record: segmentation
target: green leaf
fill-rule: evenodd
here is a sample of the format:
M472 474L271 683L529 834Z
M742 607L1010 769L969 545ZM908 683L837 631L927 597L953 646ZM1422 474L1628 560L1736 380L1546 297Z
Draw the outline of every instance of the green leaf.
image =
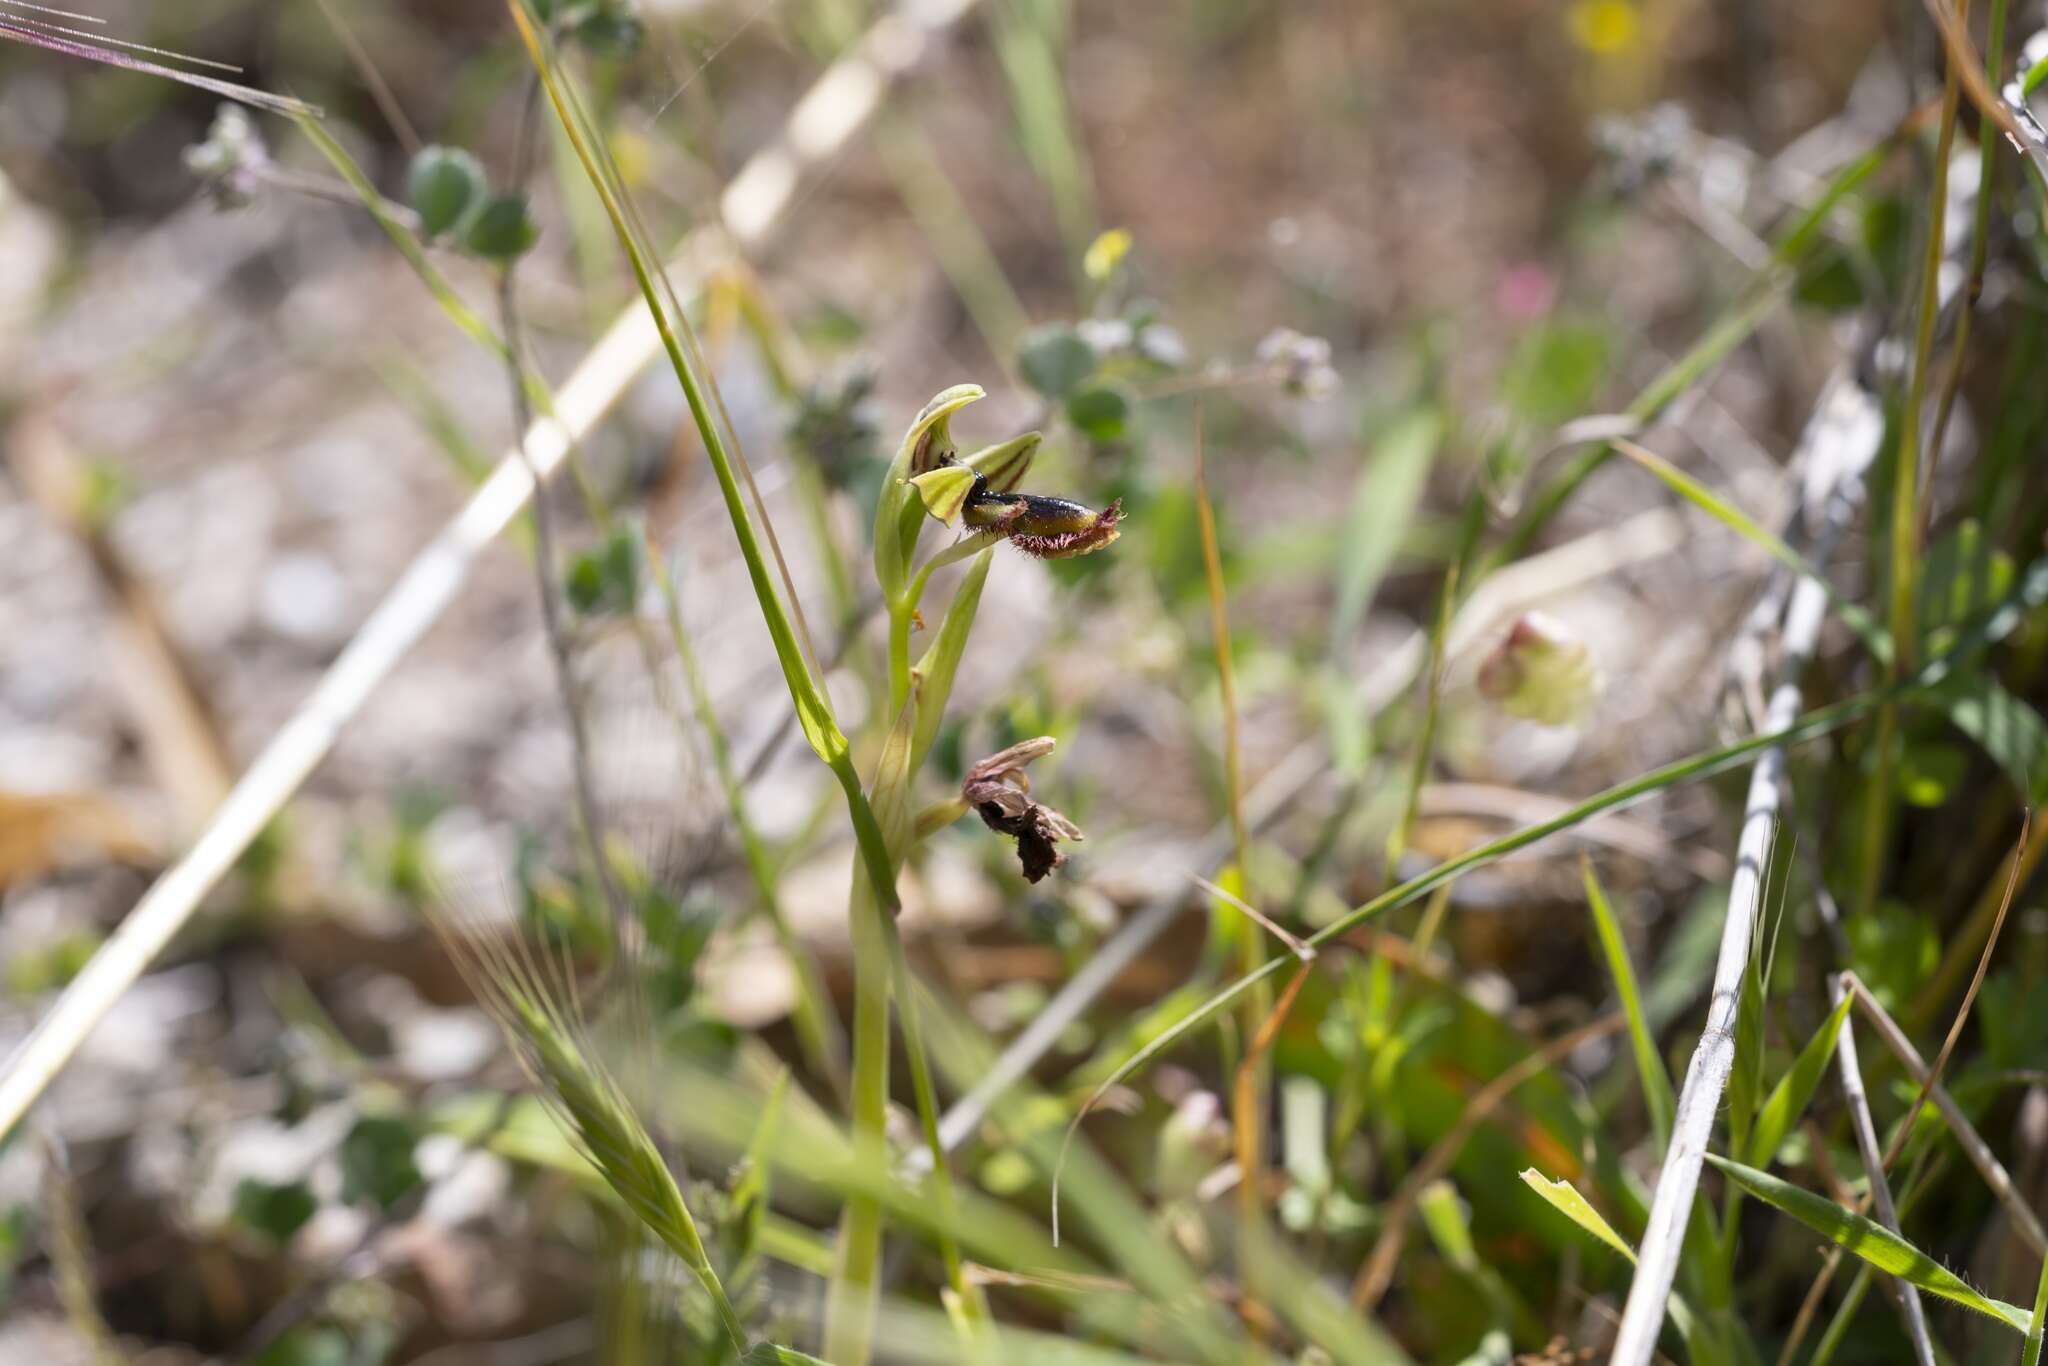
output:
M1445 429L1441 414L1432 409L1414 409L1394 420L1376 439L1372 455L1358 479L1344 527L1341 551L1336 566L1336 603L1330 619L1330 639L1337 647L1348 641L1359 624L1412 522Z
M413 1158L418 1136L411 1125L397 1117L369 1116L359 1118L341 1143L340 1158L343 1179L342 1198L350 1204L367 1198L386 1211L421 1183L423 1178Z
M1727 1120L1734 1148L1745 1151L1760 1099L1763 1038L1763 1015L1762 934L1752 935L1750 955L1743 974L1737 1006L1733 1060L1727 1088Z
M1833 1056L1841 1028L1854 997L1846 994L1802 1049L1792 1065L1780 1079L1759 1112L1746 1149L1750 1164L1767 1168L1782 1140L1803 1114Z
M1521 1179L1544 1200L1584 1230L1634 1264L1636 1260L1635 1252L1578 1190L1567 1181L1547 1179L1533 1167L1520 1172Z
M420 217L422 234L431 239L460 228L481 206L489 190L487 174L476 158L463 148L427 146L413 157L408 174L408 195Z
M1094 442L1110 442L1122 437L1127 429L1130 408L1129 401L1121 391L1112 387L1103 386L1084 389L1071 395L1066 401L1066 415L1075 427Z
M1847 918L1851 966L1887 1010L1896 1010L1916 992L1938 965L1940 953L1939 939L1930 918L1896 902L1884 901L1867 913Z
M1540 325L1519 342L1506 368L1501 385L1502 401L1518 415L1537 426L1554 426L1589 409L1607 367L1609 344L1607 332L1595 326L1570 322Z
M1880 662L1889 662L1891 646L1889 636L1865 608L1840 596L1828 579L1787 544L1731 502L1651 452L1627 440L1615 440L1613 448L1666 484L1671 490L1739 534L1793 572L1813 580L1823 589L1836 616L1854 631Z
M1059 322L1035 329L1025 337L1019 349L1017 370L1024 380L1047 398L1060 401L1071 395L1095 373L1097 362L1095 352L1072 326Z
M1960 625L1982 614L2011 593L2016 573L2015 563L2007 553L1986 542L1980 523L1968 519L1928 548L1923 564L1918 613L1921 629L1931 637L1925 654L1931 657L1945 652L1947 643L1937 638L1941 628Z
M634 528L616 528L601 546L577 554L565 576L565 593L572 607L586 615L621 615L630 613L639 599L641 586L641 536Z
M1883 1272L1903 1279L1921 1290L1969 1308L2025 1333L2031 1319L2027 1310L1982 1295L1907 1241L1874 1221L1768 1173L1710 1153L1705 1158L1741 1187Z
M236 1221L282 1245L288 1242L318 1209L318 1201L304 1181L276 1184L252 1178L246 1178L238 1183L233 1196L233 1214Z
M1666 1062L1657 1048L1654 1035L1642 1003L1636 975L1618 922L1588 858L1582 858L1583 878L1600 945L1628 1022L1632 1049L1652 1126L1660 1147L1669 1140L1675 1104L1674 1093Z
M493 196L484 203L464 229L463 240L469 250L487 259L501 263L508 263L528 251L538 239L539 229L532 217L524 194L508 192Z
M2031 705L2010 693L1990 673L1979 670L1947 678L1927 691L1931 699L1944 710L1950 721L1979 745L2006 773L2030 804L2038 805L2048 800L2048 724Z

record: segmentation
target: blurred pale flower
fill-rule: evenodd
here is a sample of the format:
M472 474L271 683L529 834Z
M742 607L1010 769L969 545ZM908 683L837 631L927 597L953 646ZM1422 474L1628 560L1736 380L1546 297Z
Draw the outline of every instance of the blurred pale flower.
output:
M1287 392L1297 397L1322 399L1335 391L1339 379L1331 364L1332 350L1330 343L1322 338L1305 335L1288 328L1279 328L1269 333L1259 344L1255 355L1260 363L1274 369Z
M1601 681L1586 645L1555 619L1533 611L1520 617L1482 664L1478 676L1479 692L1511 715L1549 725L1570 725L1582 721L1599 695Z

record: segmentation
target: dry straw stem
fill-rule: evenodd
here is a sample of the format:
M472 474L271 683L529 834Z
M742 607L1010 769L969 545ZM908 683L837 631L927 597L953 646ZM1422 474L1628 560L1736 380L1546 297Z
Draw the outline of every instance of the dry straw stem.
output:
M1855 996L1857 1010L1872 1024L1881 1038L1936 1107L1966 1155L2011 1218L2018 1233L2036 1255L2048 1256L2048 1233L1990 1147L1945 1088L1936 1081L1914 1045L1879 1002L1852 973L1844 973L1845 985Z
M1857 1057L1852 1022L1845 1016L1839 1027L1836 1058L1870 1192L1879 1223L1894 1234L1901 1234L1899 1219L1885 1172L1886 1160L1881 1153ZM1919 1366L1934 1366L1934 1357L1923 1305L1916 1287L1900 1277L1887 1277ZM1838 1005L1847 988L1842 975L1830 980L1830 1000Z
M140 976L332 747L340 732L457 595L475 559L518 513L534 490L534 474L546 479L573 444L595 429L662 348L653 319L643 300L622 311L556 394L554 414L537 420L453 520L419 553L320 682L243 775L188 853L157 880L16 1052L0 1079L0 1137L9 1133L124 991ZM978 0L926 0L906 5L876 23L796 104L780 137L743 166L720 199L720 223L689 234L666 269L700 277L705 262L729 253L759 250L794 202L803 176L837 155L875 112L891 83L923 59L939 33L972 9Z
M1785 764L1785 750L1775 747L1760 754L1752 773L1705 1027L1678 1095L1671 1138L1654 1192L1635 1273L1611 1360L1618 1366L1646 1366L1654 1354L1692 1210L1705 1150L1734 1061L1734 1033L1741 986L1761 905L1762 875L1779 814ZM1825 407L1805 433L1799 466L1824 483L1825 492L1810 504L1825 521L1816 539L1824 541L1852 515L1863 472L1876 453L1869 423L1846 428L1860 434L1851 449L1843 450L1843 432ZM1800 576L1790 594L1782 631L1780 679L1768 702L1760 734L1783 730L1800 713L1800 674L1815 652L1829 599L1828 588L1817 579Z

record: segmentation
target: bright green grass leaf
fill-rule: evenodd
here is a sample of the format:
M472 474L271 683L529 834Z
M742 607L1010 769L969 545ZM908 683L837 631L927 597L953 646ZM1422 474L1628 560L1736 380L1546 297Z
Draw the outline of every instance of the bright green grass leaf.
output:
M1729 501L1653 453L1630 441L1618 440L1613 444L1621 453L1666 484L1668 488L1761 549L1792 572L1813 579L1825 591L1835 615L1851 628L1880 662L1889 662L1890 642L1883 629L1865 608L1842 597L1832 586L1827 578L1782 540Z
M1745 967L1737 1005L1733 1061L1727 1087L1727 1121L1735 1149L1746 1152L1750 1131L1760 1101L1763 1040L1763 1012L1762 935L1752 936L1750 957Z
M1636 1259L1634 1251L1579 1191L1567 1181L1547 1179L1533 1167L1520 1172L1522 1180L1544 1200L1584 1230L1611 1248L1633 1264Z
M1842 1025L1854 997L1846 994L1806 1044L1784 1076L1779 1081L1760 1110L1747 1147L1749 1164L1767 1168L1780 1143L1805 1111L1833 1055Z
M1660 1147L1668 1142L1675 1104L1673 1087L1664 1058L1657 1050L1653 1032L1644 1010L1635 973L1619 924L1589 860L1582 859L1583 878L1601 948L1628 1021L1631 1044L1652 1126Z
M1768 1173L1709 1153L1705 1158L1741 1187L1883 1272L1899 1277L1925 1292L1946 1299L1997 1320L2025 1334L2029 1327L2029 1311L1982 1295L1897 1234L1878 1223Z

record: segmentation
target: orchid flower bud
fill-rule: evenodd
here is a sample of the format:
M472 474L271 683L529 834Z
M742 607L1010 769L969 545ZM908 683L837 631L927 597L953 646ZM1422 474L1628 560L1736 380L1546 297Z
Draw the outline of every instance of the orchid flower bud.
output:
M1481 693L1511 715L1549 725L1572 725L1584 719L1599 695L1601 681L1587 647L1556 619L1532 611L1521 616L1481 665L1477 682Z

